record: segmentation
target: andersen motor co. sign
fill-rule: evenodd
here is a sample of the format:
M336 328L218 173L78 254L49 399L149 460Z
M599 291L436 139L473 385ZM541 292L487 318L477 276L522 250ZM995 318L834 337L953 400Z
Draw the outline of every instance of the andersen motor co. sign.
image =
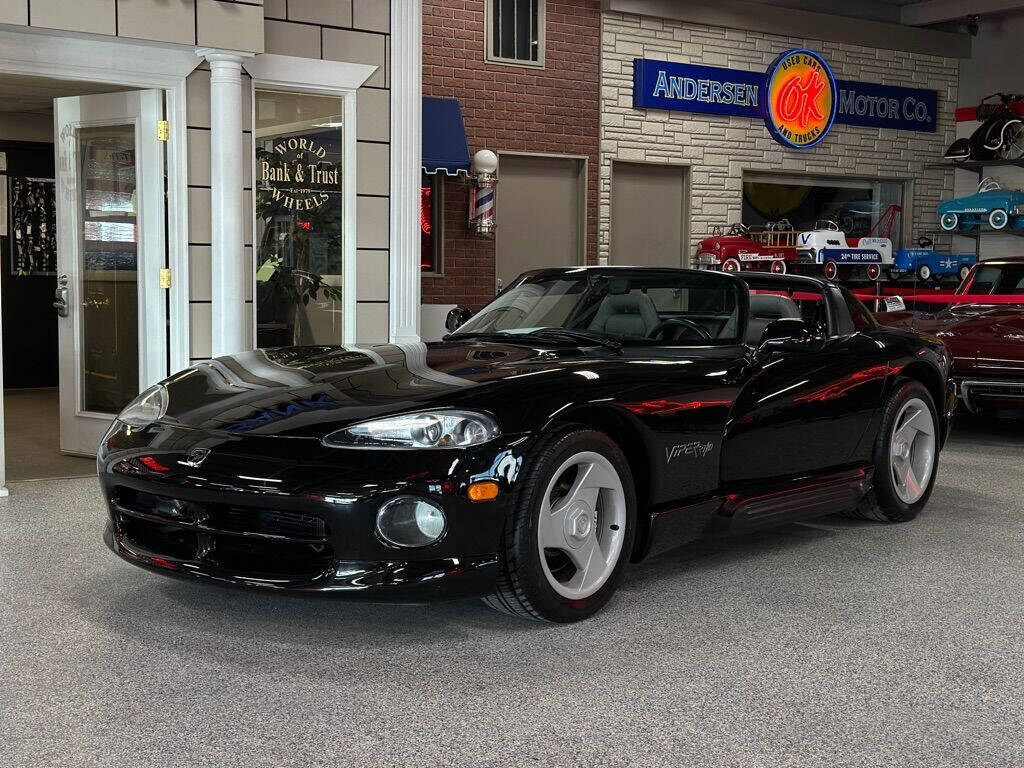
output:
M290 137L276 140L271 153L265 154L259 162L259 176L262 187L271 198L287 208L299 211L317 209L329 200L331 194L340 191L341 169L327 160L328 150L321 144L305 137Z
M797 148L812 148L826 137L834 123L908 131L932 132L936 130L937 92L933 90L836 80L825 58L815 51L795 48L778 56L764 73L636 58L634 62L634 107L640 109L658 109L738 116L763 119L770 134L782 145Z

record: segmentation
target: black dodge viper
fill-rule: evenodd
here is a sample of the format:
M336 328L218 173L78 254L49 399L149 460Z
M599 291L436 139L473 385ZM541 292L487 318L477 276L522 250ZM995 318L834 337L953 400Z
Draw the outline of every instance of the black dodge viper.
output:
M610 599L626 564L701 536L741 532L837 512L893 523L913 519L928 501L955 403L948 350L935 338L878 326L864 306L844 289L822 279L761 273L732 274L678 269L590 267L549 269L524 274L474 316L453 310L449 334L441 343L358 347L329 346L259 350L198 363L142 393L116 420L99 448L99 474L110 511L104 540L121 558L152 571L194 580L400 601L482 596L492 607L525 617L564 622L591 616Z

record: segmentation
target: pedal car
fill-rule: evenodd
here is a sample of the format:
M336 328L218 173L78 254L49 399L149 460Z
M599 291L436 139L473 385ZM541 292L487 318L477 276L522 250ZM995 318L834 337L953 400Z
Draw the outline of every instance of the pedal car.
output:
M918 242L919 248L901 249L894 254L892 266L887 269L887 276L894 281L910 275L915 275L919 281L940 280L946 277L955 277L962 282L969 273L971 268L977 261L977 255L972 253L954 254L941 253L932 249L933 241L923 236Z
M939 225L944 230L969 232L987 222L994 230L1001 230L1009 226L1014 229L1024 229L1024 192L1017 190L1004 190L996 180L987 176L980 183L976 194L944 201L938 205Z
M786 219L757 228L738 223L732 224L727 231L721 226L714 227L711 236L698 242L694 263L697 268L731 272L746 271L770 271L781 275L787 272L787 263L797 259L795 244L796 233Z
M814 230L800 233L797 240L798 265L815 269L819 268L827 279L832 280L840 276L844 279L861 279L878 280L881 275L883 266L888 267L893 261L891 240L886 237L847 238L835 222L827 220L816 222Z

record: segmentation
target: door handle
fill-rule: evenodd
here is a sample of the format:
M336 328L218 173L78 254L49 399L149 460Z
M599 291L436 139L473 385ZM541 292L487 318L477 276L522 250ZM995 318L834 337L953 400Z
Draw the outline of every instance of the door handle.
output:
M70 313L69 292L69 281L67 275L58 276L57 287L55 291L55 300L52 304L60 317L68 317Z

